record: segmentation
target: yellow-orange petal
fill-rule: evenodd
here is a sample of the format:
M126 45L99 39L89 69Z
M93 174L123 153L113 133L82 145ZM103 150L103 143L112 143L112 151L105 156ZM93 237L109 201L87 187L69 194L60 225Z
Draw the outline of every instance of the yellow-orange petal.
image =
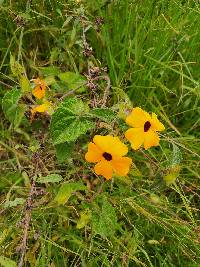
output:
M145 133L144 143L144 147L145 149L149 149L150 147L157 146L159 145L159 141L160 139L157 133L152 130L149 130L149 131Z
M133 127L143 127L145 122L151 120L151 116L145 111L138 107L134 108L129 116L127 116L126 121L127 124Z
M165 130L165 128L163 124L157 119L157 115L154 113L152 113L152 118L150 122L151 124L152 130L157 131L161 131Z
M105 160L103 160L99 162L95 165L94 170L97 175L101 175L107 179L108 180L110 180L112 177L112 172L113 174L112 167L112 166L110 162Z
M128 173L130 169L130 167L132 163L132 159L128 157L120 157L120 158L112 160L111 162L113 169L117 175L122 176L126 176Z
M89 162L94 163L99 161L103 158L102 156L103 152L99 149L101 148L96 147L98 146L93 143L91 141L88 145L88 151L85 155L85 159Z
M40 113L44 113L42 112L48 111L49 105L48 103L44 103L44 104L36 106L37 107L32 108L31 112L34 113L39 112Z
M104 152L110 153L113 156L123 156L127 154L128 153L128 149L126 145L122 143L118 137L114 137L109 135L105 136L95 135L93 139L93 142Z
M143 128L143 127L139 128L132 128L128 129L125 133L125 136L130 143L131 143L131 147L135 150L139 149L142 145L144 141L145 135Z
M33 90L33 94L37 99L41 99L45 96L46 88L46 87L39 85L37 85Z
M31 117L31 121L34 119L35 113L39 112L40 113L46 112L51 113L53 109L52 108L51 103L50 103L47 101L41 105L36 106L31 109L31 115L32 113Z

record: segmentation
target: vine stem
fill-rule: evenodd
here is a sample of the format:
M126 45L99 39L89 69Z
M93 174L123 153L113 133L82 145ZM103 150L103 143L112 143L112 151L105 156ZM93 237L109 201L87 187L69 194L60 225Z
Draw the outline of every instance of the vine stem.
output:
M28 198L26 204L25 208L25 212L24 221L23 219L24 226L23 231L24 229L23 235L22 242L20 246L20 250L21 254L20 259L18 265L18 267L22 267L24 262L24 259L27 248L28 232L30 224L31 218L31 213L32 209L33 201L35 190L36 183L34 179L32 179L31 183L31 187Z
M32 159L35 163L35 169L30 182L31 184L31 186L28 197L26 202L23 221L22 220L23 226L23 235L21 243L18 250L21 253L20 258L18 263L18 267L22 267L24 263L24 259L27 249L28 236L28 232L30 227L31 217L32 210L33 208L34 198L36 194L36 182L35 177L36 177L38 173L39 163L40 157L38 153L37 152L33 154L33 158Z
M101 107L105 107L106 105L107 100L110 92L111 82L109 76L105 75L103 76L99 76L107 82L107 85L104 91L104 93Z
M102 108L106 106L107 99L109 95L110 91L111 83L109 76L105 75L101 76L98 76L94 78L93 77L93 81L102 79L106 81L107 83L107 85L104 91L103 99L102 100L102 104L101 106Z
M79 89L83 86L87 84L87 82L84 83L80 85L74 89L69 91L57 100L60 102L61 101L68 96L73 94Z
M109 95L110 91L111 83L110 78L106 75L102 76L98 76L92 79L93 81L97 80L95 81L102 79L106 81L107 83L107 85L104 91L103 100L102 98L102 103L101 107L105 107L106 105L107 99ZM83 86L88 84L88 82L85 82L74 89L69 91L57 100L60 101L58 102L62 101L62 100L70 95L74 94L75 92Z

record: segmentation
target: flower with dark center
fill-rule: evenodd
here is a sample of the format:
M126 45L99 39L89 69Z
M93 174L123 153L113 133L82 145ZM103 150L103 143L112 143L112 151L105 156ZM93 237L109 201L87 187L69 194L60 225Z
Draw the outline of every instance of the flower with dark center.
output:
M46 83L45 81L39 78L31 80L34 82L35 86L33 90L33 94L37 99L41 99L45 97L47 84Z
M105 152L104 151L103 156L107 161L111 161L112 159L112 155L109 153Z
M125 176L128 174L130 167L132 163L132 159L128 157L123 157L128 153L128 149L126 145L122 143L118 137L114 137L109 135L105 136L95 135L93 139L93 142L88 143L88 150L85 156L85 158L88 162L95 163L96 163L94 170L97 175L101 175L103 176L108 180L112 178L113 174L114 173L118 175L119 176Z
M164 125L157 119L157 115L154 113L151 115L145 111L138 107L137 107L132 110L132 111L130 115L128 115L126 119L126 123L132 127L126 131L125 136L130 142L132 147L134 150L139 149L143 144L145 149L148 149L153 146L158 146L159 144L159 140L160 140L157 132L162 131L165 129Z
M32 107L31 112L31 116L30 120L33 121L34 118L36 113L45 113L52 114L53 110L53 108L52 104L48 101L44 101L44 103L43 104Z
M144 125L144 132L146 132L150 129L151 125L152 124L148 121L146 121Z

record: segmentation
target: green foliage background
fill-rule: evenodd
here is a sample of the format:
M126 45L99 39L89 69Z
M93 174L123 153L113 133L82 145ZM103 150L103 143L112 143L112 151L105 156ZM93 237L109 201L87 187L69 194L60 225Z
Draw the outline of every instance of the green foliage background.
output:
M199 189L200 169L200 90L199 82L200 10L199 2L194 0L182 1L170 0L116 1L62 1L50 0L46 1L0 0L0 96L2 104L0 110L0 265L8 267L17 265L20 257L19 247L23 233L23 226L24 206L30 190L31 179L37 175L38 179L37 187L44 192L35 196L28 236L28 248L25 255L24 266L56 267L65 266L175 266L200 267ZM130 152L134 165L127 179L116 177L110 183L95 177L89 164L84 161L87 144L96 133L107 134L117 127L121 138L124 127L123 112L132 105L141 107L148 111L155 112L166 126L166 131L162 136L160 148L153 148L148 151ZM25 117L30 102L22 97L32 88L29 80L40 75L46 78L51 89L47 95L55 104L59 97L83 82L89 66L107 67L112 86L106 110L88 108L93 94L85 86L58 105L50 123L50 118L42 117L32 123ZM93 48L93 55L87 59L83 54L83 17L87 27L86 36L88 43ZM95 21L96 17L104 17L104 23L99 31ZM97 93L101 98L106 84L102 81ZM61 136L59 127L66 129ZM39 160L39 166L36 174L36 164ZM119 116L116 123L116 112ZM36 153L39 159L34 159Z

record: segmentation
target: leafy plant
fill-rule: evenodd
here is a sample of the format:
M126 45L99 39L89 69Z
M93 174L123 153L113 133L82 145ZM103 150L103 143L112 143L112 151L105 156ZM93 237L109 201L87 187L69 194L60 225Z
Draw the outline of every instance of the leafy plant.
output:
M6 1L0 1L0 52L1 56L0 69L0 170L0 266L56 266L200 266L199 236L199 145L199 72L198 63L199 41L198 29L200 25L198 5L192 1L129 1L67 1L30 1L24 5L24 1Z

